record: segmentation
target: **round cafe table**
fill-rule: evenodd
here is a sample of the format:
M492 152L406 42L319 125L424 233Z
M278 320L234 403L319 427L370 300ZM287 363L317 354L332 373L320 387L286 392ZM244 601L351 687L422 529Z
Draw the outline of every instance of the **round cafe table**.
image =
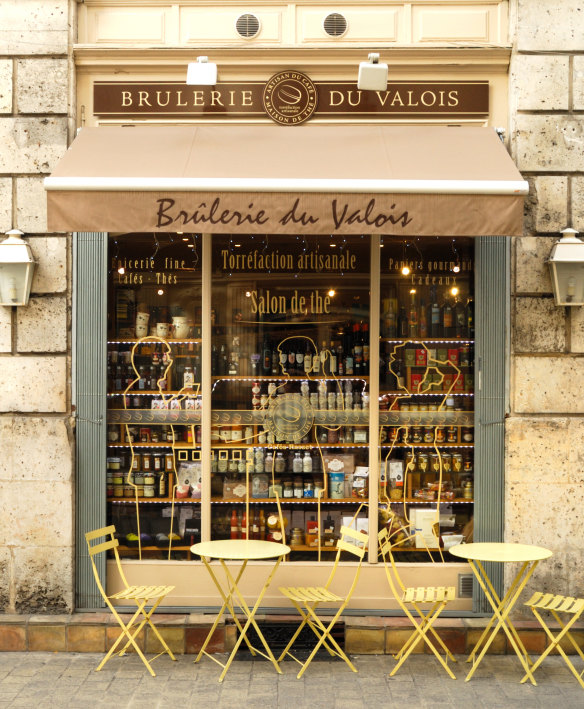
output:
M255 620L255 615L265 593L268 588L283 557L291 552L289 546L275 542L259 540L215 540L195 544L190 548L191 552L200 556L221 596L223 604L194 663L199 662L203 654L219 664L223 669L218 682L222 682L242 642L245 641L252 655L259 654L272 662L278 673L282 672ZM275 559L275 563L264 584L252 609L250 609L239 589L238 585L249 560L266 560ZM239 631L239 636L226 664L221 663L217 658L206 652L206 648L227 608ZM251 625L254 628L266 652L252 646L246 635ZM219 561L225 573L225 582L222 584L210 563L213 558ZM234 578L225 560L238 560L243 562ZM247 619L243 627L235 613L235 603Z
M510 619L509 615L527 582L533 573L539 561L550 557L552 552L542 547L523 544L478 542L480 543L461 544L451 547L448 551L453 555L468 561L477 580L494 612L486 627L467 660L474 663L465 681L470 680L500 628L504 630L515 652L519 658L532 684L536 684L530 669L531 660ZM520 563L521 565L512 583L502 599L499 598L481 562L512 563ZM497 623L489 635L489 633L496 619Z

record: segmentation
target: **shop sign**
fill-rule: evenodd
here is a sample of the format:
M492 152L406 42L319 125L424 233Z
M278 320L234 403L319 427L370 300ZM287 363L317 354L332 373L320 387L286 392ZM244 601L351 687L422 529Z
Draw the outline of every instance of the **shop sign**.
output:
M94 115L106 117L187 117L212 120L235 118L269 118L282 125L298 125L311 118L362 119L401 117L416 118L433 118L448 117L467 118L489 115L489 81L394 81L389 83L386 91L362 91L351 81L313 81L305 74L291 70L277 73L266 82L255 81L219 83L213 86L188 86L183 82L152 82L98 81L94 83Z

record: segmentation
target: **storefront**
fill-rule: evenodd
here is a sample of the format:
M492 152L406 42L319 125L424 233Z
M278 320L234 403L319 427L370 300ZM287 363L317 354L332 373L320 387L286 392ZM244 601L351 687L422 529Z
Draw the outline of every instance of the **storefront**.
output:
M285 608L277 585L318 583L328 576L335 537L343 520L370 531L370 552L354 608L387 611L386 581L375 550L376 532L388 508L397 514L406 538L400 550L406 582L456 585L456 613L474 610L469 569L439 550L474 528L475 539L501 540L503 505L503 426L506 392L509 237L520 234L525 185L492 126L506 123L506 60L499 49L479 61L469 58L463 81L455 70L409 76L406 71L383 92L360 92L344 61L331 54L324 69L310 53L235 68L238 53L224 51L231 72L227 81L200 90L152 70L152 56L121 82L102 61L79 53L78 100L82 131L47 182L50 229L75 232L77 459L77 534L113 521L120 535L126 573L133 583L155 566L176 591L170 601L175 608L215 606L217 598L202 565L189 557L193 541L245 535L286 540L294 551L280 568L264 605ZM84 552L78 544L77 607L98 606ZM277 108L276 91L299 86L303 105L293 110ZM112 591L120 582L109 567L102 570Z

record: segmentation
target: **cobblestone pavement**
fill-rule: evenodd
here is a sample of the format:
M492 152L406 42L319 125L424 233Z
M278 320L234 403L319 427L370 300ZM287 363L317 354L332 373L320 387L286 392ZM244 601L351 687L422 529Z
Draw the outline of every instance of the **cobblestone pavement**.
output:
M472 709L494 709L501 707L580 709L584 706L584 692L558 655L547 659L536 675L538 687L519 683L522 673L518 660L512 656L486 656L471 682L465 683L464 677L469 666L460 657L454 668L457 680L451 680L431 657L420 655L411 657L393 679L387 676L395 661L389 656L356 656L353 661L360 672L353 674L342 661L313 661L303 679L296 680L297 666L293 661L282 662L283 675L278 675L270 664L263 660L234 662L222 684L218 683L220 668L207 658L195 666L192 655L179 655L174 663L166 656L153 661L157 677L151 678L137 656L114 657L99 674L94 671L102 655L94 654L30 653L0 653L0 708L24 707L32 709L87 709L97 707L116 709L170 709L194 707L205 709L236 709L243 707L254 709L365 709L395 706L406 709L442 707Z

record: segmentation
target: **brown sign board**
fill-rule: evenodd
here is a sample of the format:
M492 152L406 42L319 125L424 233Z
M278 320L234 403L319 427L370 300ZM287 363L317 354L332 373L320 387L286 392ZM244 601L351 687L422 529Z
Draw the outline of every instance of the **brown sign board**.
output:
M363 119L401 117L426 119L446 117L467 118L489 115L489 81L391 81L385 91L360 91L354 81L310 81L306 75L292 71L280 72L266 82L237 82L219 83L213 86L188 86L183 82L154 82L98 81L94 83L94 99L93 114L109 118L184 117L213 120L235 118L270 118L278 123L291 125L300 123L309 118ZM295 119L292 108L287 111L274 111L271 92L276 78L277 84L285 89L310 85L316 87L316 106L308 91L306 98L309 110L296 112L299 118Z

